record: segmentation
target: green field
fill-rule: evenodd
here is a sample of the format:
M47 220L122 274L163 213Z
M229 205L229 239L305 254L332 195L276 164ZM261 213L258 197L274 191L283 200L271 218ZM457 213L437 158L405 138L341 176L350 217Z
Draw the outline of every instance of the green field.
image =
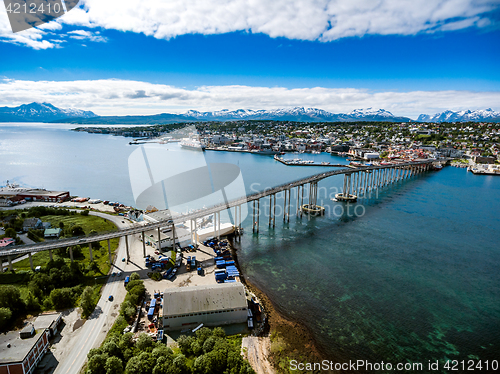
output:
M87 235L93 231L99 233L117 230L116 226L111 222L103 218L94 216L83 216L78 214L69 216L56 216L52 215L39 217L44 222L50 222L53 227L59 227L60 222L63 222L64 227L81 226ZM101 241L99 247L93 242L92 247L93 259L99 269L89 273L90 276L97 276L109 274L110 266L108 256L107 241ZM32 256L34 267L39 266L43 267L50 261L50 256L48 251L43 251ZM82 256L74 256L74 260L86 267L90 265L90 254L87 246L81 246L81 252ZM13 264L15 271L24 270L31 270L29 259L27 258L23 260ZM56 254L64 257L66 264L71 262L68 251L64 249L64 253L60 250L53 250L53 258ZM110 240L112 258L119 244L119 238L115 238Z

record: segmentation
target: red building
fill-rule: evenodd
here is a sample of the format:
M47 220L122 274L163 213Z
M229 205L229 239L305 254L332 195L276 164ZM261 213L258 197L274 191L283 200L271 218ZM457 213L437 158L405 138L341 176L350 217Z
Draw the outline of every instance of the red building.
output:
M49 337L50 331L46 329L35 330L34 326L30 324L20 332L10 332L0 335L0 374L29 374L34 371L38 363L47 351L49 344Z

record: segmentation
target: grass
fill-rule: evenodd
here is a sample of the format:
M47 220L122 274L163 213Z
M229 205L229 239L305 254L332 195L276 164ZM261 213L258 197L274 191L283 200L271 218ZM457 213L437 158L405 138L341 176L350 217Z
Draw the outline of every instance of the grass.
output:
M87 235L93 230L99 233L117 230L116 226L109 221L101 217L91 216L72 215L70 216L42 216L41 220L45 222L50 222L53 227L59 227L59 223L63 222L65 227L77 226L81 226ZM94 276L105 275L109 273L111 266L108 259L107 240L99 242L99 248L93 243L92 247L93 259L99 270L88 274L90 276ZM44 251L34 254L32 257L34 267L40 266L43 267L50 261L50 256L48 251ZM74 257L74 260L82 264L86 267L90 264L90 253L87 246L81 247L83 257L78 258ZM14 267L17 271L22 270L31 270L29 258L25 259L13 264ZM119 238L112 238L110 242L112 257L113 258L119 242ZM67 264L71 262L69 255L64 257ZM55 249L52 256L55 256Z
M50 222L52 225L52 227L59 227L59 223L63 222L65 227L73 226L81 226L84 230L87 235L93 230L99 233L104 232L112 231L116 231L116 226L109 221L103 218L91 215L87 216L78 215L62 216L58 216L52 215L39 217L44 222Z

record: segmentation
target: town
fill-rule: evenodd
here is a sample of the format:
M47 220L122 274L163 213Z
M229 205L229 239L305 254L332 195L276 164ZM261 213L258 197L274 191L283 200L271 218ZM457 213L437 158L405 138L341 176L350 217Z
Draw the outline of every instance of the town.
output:
M426 157L462 159L467 167L471 165L474 171L489 164L498 164L500 157L500 124L481 122L435 123L349 122L322 123L275 121L230 121L226 122L210 122L180 123L169 125L159 125L143 127L82 127L74 130L92 133L109 134L134 138L133 145L151 141L169 141L168 134L172 131L191 125L197 128L200 140L207 149L231 151L259 151L263 154L274 154L284 152L314 153L327 152L337 155L349 154L354 156L375 153L378 158L395 158L414 153ZM459 162L454 164L461 166Z

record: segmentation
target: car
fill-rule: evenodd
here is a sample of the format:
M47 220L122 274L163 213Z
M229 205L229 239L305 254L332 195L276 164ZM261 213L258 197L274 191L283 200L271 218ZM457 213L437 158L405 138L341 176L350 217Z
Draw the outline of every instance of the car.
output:
M122 262L125 262L127 260L124 258L122 258Z
M122 276L122 272L120 270L117 274L118 277Z
M115 272L113 272L112 275L112 277L115 277L117 273Z
M121 223L125 223L126 222L122 220Z
M114 299L114 298L111 294L108 298L109 301L113 301Z

